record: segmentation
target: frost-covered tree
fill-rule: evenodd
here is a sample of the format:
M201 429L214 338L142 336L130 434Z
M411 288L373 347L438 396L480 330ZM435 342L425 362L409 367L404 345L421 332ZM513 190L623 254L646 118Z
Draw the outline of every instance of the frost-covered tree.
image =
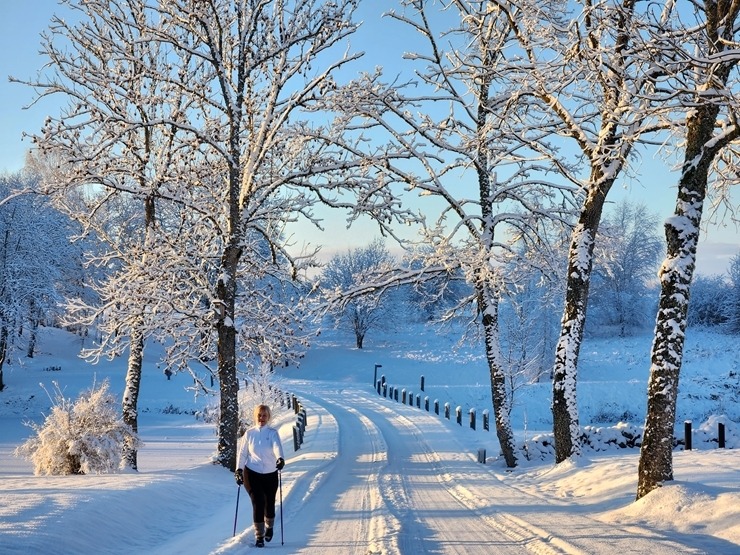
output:
M471 338L482 342L490 375L496 432L507 466L517 465L510 419L507 371L501 350L499 308L511 285L502 264L519 254L513 245L535 241L538 222L545 218L565 219L570 203L563 201L573 187L544 178L553 165L530 145L552 134L552 129L540 130L527 119L528 106L518 98L519 84L511 81L512 64L508 51L515 33L514 21L535 29L546 27L545 11L528 2L512 18L499 3L456 1L447 3L443 12L437 11L440 6L418 0L402 1L403 10L388 15L414 31L411 35L422 39L406 57L416 78L407 83L398 77L393 94L360 79L356 87L367 95L363 116L381 123L386 130L414 159L400 173L390 174L409 190L398 198L409 199L418 194L418 205L427 218L418 242L429 248L417 248L403 267L367 285L368 289L407 283L452 283L460 277L468 283L471 293L454 305L445 317L465 316L470 324ZM557 4L545 2L549 10Z
M140 284L146 283L144 269L171 267L166 256L180 252L177 258L209 262L167 276L158 273L160 286L176 276L184 279L169 287L152 289L163 296L156 304L182 306L171 297L198 301L178 313L181 322L195 309L200 317L209 310L210 331L198 336L207 342L214 333L220 402L218 461L231 469L235 462L238 418L237 377L240 270L264 259L254 255L257 236L269 244L270 263L281 268L282 275L297 276L307 259L289 254L284 226L300 218L321 226L310 207L317 202L350 209L352 218L365 211L387 228L403 211L386 194L376 168L388 166L399 155L380 146L368 153L365 128L346 129L346 120L321 111L331 95L353 96L335 77L345 65L360 57L342 49L357 25L352 22L357 0L274 0L216 1L176 0L161 2L95 0L68 4L79 11L77 25L54 19L45 47L54 73L29 82L42 96L61 92L70 102L61 117L50 118L36 142L43 148L69 150L66 161L81 181L134 195L143 205L137 230L140 249L131 257L142 269ZM158 215L166 203L179 207L168 227L178 234L162 233L164 219L146 220L153 207ZM131 318L144 318L143 334L153 308L140 302L129 304ZM125 136L139 138L135 143L118 141ZM182 292L183 283L191 283L194 289ZM242 306L257 305L248 298Z
M729 289L727 297L722 309L723 314L726 320L726 329L733 334L740 334L740 254L737 254L731 259L728 267ZM694 294L692 285L692 306L694 301Z
M517 284L516 292L508 295L502 304L500 316L501 324L501 344L502 358L505 362L508 383L509 411L513 407L516 399L516 391L523 385L537 382L550 371L552 361L545 358L551 356L556 327L556 319L557 313L554 305L548 304L546 292L536 274L529 274L528 279L524 276Z
M594 250L594 273L589 303L590 327L602 327L623 337L631 330L644 327L649 311L654 309L652 282L656 273L661 250L663 246L656 224L659 216L650 213L645 205L636 205L626 201L620 203L606 216L599 229Z
M237 307L239 273L250 232L269 241L272 260L287 262L293 275L301 269L303 261L290 255L280 233L285 224L301 216L318 225L310 208L316 202L351 207L355 193L361 197L361 210L368 210L377 220L390 224L396 205L387 205L383 188L379 188L374 167L391 163L395 155L385 149L369 155L361 149L365 141L361 133L349 131L342 119L331 120L328 114L321 114L323 98L344 90L335 77L343 67L358 56L336 50L357 28L352 21L356 0L325 2L317 0L248 0L244 2L222 1L208 3L189 1L163 3L158 11L161 24L154 32L154 39L171 46L169 64L178 71L171 80L195 102L187 110L187 122L178 126L178 132L192 141L210 164L206 168L220 176L224 185L219 212L211 215L219 221L218 272L209 297L216 314L217 358L220 391L219 462L232 469L235 462L238 417L236 367Z
M40 136L34 137L39 150L35 165L45 176L44 189L69 216L79 222L88 236L92 233L106 243L107 250L88 253L89 263L110 271L110 275L94 287L101 299L101 306L96 310L76 299L71 307L69 323L91 325L95 322L107 334L100 345L85 354L90 357L116 356L128 350L128 363L122 406L124 421L136 432L138 428L138 401L145 339L152 333L149 298L159 283L150 279L158 257L166 247L157 205L174 197L182 180L178 172L186 158L171 128L153 125L185 109L183 96L172 94L163 75L150 71L151 66L165 63L166 49L156 43L142 39L146 32L147 11L136 3L125 5L106 2L69 3L78 13L74 25L56 17L43 39L43 50L55 72L35 83L43 95L62 94L68 98L69 108L61 117L48 119ZM137 453L133 450L125 455L130 467L137 469ZM166 101L158 100L157 93L166 95Z
M725 303L730 294L730 286L722 275L705 276L700 274L694 277L691 287L691 301L687 315L687 327L720 327L725 323L727 314L725 308Z
M660 71L649 54L653 46L645 42L641 30L653 16L654 5L642 7L633 0L575 3L535 3L525 9L518 3L495 3L508 14L522 58L516 60L519 97L537 99L529 104L528 121L537 121L537 127L555 131L561 140L555 141L550 133L537 141L536 147L553 165L559 176L579 189L579 203L577 219L571 234L566 275L565 299L559 339L555 349L553 372L553 422L557 463L580 454L580 430L577 406L577 363L585 325L595 241L608 193L627 168L630 156L645 134L657 128L650 101L654 93L653 79ZM522 14L530 9L533 15Z
M516 375L529 381L550 375L553 363L553 354L559 327L559 316L565 281L569 227L562 222L551 220L541 222L537 234L537 241L528 243L521 251L518 258L507 264L505 271L513 285L502 307L502 340L507 358L510 362L512 381Z
M22 333L29 340L25 347L25 355L30 357L34 354L37 328L41 325L56 325L61 314L59 307L66 292L73 286L64 279L81 271L79 253L69 240L72 230L71 222L52 207L46 198L28 194L17 194L34 188L37 179L28 173L0 177L0 239L0 391L4 388L3 369L23 347L19 342Z
M390 314L389 291L367 292L361 296L351 295L351 290L358 285L372 281L373 275L384 271L393 264L393 258L382 240L376 239L368 245L349 250L345 253L334 255L323 268L320 278L320 288L328 290L331 297L335 291L350 294L351 299L335 308L330 302L329 313L334 319L335 328L348 327L354 334L357 349L362 349L366 334L371 330L387 325Z
M35 434L15 450L15 454L32 461L35 475L59 475L105 473L116 471L124 465L122 454L126 444L139 445L138 436L120 418L115 398L109 392L108 380L81 393L76 400L66 399L56 383L51 411L42 424L30 423Z
M665 49L660 53L668 64L677 63L675 79L671 82L677 95L685 104L685 118L680 129L683 160L678 180L677 197L674 214L664 224L667 245L666 256L659 272L661 290L652 347L646 421L638 469L637 499L641 498L665 482L673 479L672 450L678 389L687 321L690 287L695 268L696 254L710 173L714 170L720 183L736 173L735 165L725 163L732 159L739 138L737 65L740 60L736 47L738 41L740 5L736 0L707 0L693 3L693 15L699 23L690 33L681 20L683 14L676 9L670 28L667 21L658 31Z
M502 2L454 0L444 5L446 21L459 18L460 24L439 34L433 28L439 20L427 2L403 1L404 11L390 15L414 28L429 45L405 55L417 64L418 94L409 94L398 79L396 94L382 96L386 126L413 153L423 171L409 171L405 178L410 190L443 203L439 220L426 228L426 239L437 251L424 267L448 270L463 262L467 279L476 286L475 305L480 321L491 376L493 403L502 450L509 466L515 464L507 407L506 382L500 348L498 307L511 285L499 268L514 253L510 243L522 240L536 242L537 222L544 218L565 219L574 206L560 198L565 189L577 192L577 218L571 238L563 318L553 371L553 414L558 462L579 453L579 429L576 398L576 367L585 321L594 241L608 192L626 168L630 156L644 134L659 127L651 113L655 73L663 71L654 64L642 29L654 15L655 4L638 11L634 0L575 3L540 1Z

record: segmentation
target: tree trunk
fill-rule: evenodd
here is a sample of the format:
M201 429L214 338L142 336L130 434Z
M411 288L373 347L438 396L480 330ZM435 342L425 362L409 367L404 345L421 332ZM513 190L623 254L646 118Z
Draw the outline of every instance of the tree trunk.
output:
M217 285L217 296L221 311L217 324L218 343L217 348L217 358L220 394L220 412L218 436L218 463L234 472L236 464L237 436L239 422L238 385L236 374L236 331L233 320L237 287L237 268L241 251L236 245L239 241L235 241L226 247L222 260L222 276Z
M496 431L502 453L508 468L515 468L517 463L514 438L510 420L510 406L509 398L506 393L506 377L501 360L498 323L498 300L486 285L479 286L478 300L482 316L486 355L491 381L492 398Z
M130 426L134 434L138 434L138 410L137 406L141 380L144 345L143 335L140 327L136 326L132 331L130 337L130 348L126 378L122 404L122 416L124 423ZM132 445L124 445L123 459L127 467L133 470L138 470L137 459L137 448Z
M37 334L39 325L39 321L35 318L33 318L31 324L29 340L26 354L27 358L33 358L35 354L35 348L37 340Z
M715 151L704 147L712 138L718 108L713 107L695 110L695 116L687 121L688 132L685 160L679 184L677 201L674 216L665 223L667 246L666 256L659 273L661 288L654 338L651 353L651 367L648 385L647 413L638 469L637 500L667 481L673 480L672 455L677 396L684 343L691 281L693 276L709 167Z
M577 227L573 231L569 251L565 303L560 335L556 348L553 372L553 391L552 408L556 463L560 463L572 456L580 456L580 428L578 414L576 390L578 356L583 337L590 280L592 271L594 243L607 194L614 180L601 179L599 186L593 187L589 192L582 209ZM593 175L592 182L597 182Z
M138 398L140 389L144 348L144 317L140 314L135 320L130 331L130 347L125 387L122 402L122 417L125 423L130 426L134 434L138 435ZM144 199L144 222L145 226L144 241L145 247L151 245L156 219L156 208L153 196L149 196ZM135 445L124 445L123 452L123 458L126 465L133 470L138 470L137 458L138 454ZM146 264L147 260L146 247L142 256L142 264ZM148 139L145 144L149 144ZM146 173L142 171L142 176Z
M638 469L637 500L643 497L666 481L673 480L672 453L678 388L683 351L691 281L693 276L703 208L711 164L719 151L740 136L737 126L720 128L719 136L714 136L720 109L727 108L731 113L734 108L726 105L726 98L723 94L730 74L738 63L733 55L721 62L721 51L733 48L736 21L740 12L740 5L734 2L717 2L706 0L704 4L706 17L705 34L710 39L707 59L714 55L720 61L694 70L705 79L699 86L696 105L691 108L686 119L686 145L674 216L664 224L667 243L666 257L659 272L661 290L651 357L651 370L648 385L647 413ZM705 100L703 92L719 91L718 99Z
M0 328L0 391L4 390L5 386L3 378L3 371L5 359L7 354L8 342L8 331L6 326L2 325Z

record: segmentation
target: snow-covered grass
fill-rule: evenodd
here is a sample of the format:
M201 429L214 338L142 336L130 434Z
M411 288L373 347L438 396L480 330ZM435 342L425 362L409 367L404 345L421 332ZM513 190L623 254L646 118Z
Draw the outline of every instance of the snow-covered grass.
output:
M639 433L644 418L650 337L587 341L581 351L579 382L580 417L592 443L581 460L555 466L544 447L550 434L549 383L521 384L515 392L512 422L522 449L539 453L510 473L499 459L495 432L482 430L482 412L491 410L487 371L478 351L454 351L455 339L416 326L367 338L365 350L354 349L351 337L324 332L298 368L281 369L277 385L299 396L309 415L304 445L294 453L291 443L295 415L285 407L275 411L288 460L282 477L285 546L278 536L267 548L281 553L412 553L421 550L440 553L489 553L493 544L503 553L620 553L629 548L652 553L740 553L740 462L737 423L740 419L737 338L690 329L682 373L677 434L682 435L684 419L694 422L694 450L674 452L675 480L635 503L639 450L617 448L612 440ZM249 499L240 492L236 535L232 538L238 490L229 472L211 463L216 444L215 426L197 417L214 399L192 397L185 374L166 379L147 358L139 403L141 447L138 473L36 477L31 463L13 456L13 450L33 433L23 421L41 422L53 403L39 383L50 389L54 381L69 398L108 377L111 391L120 398L125 371L124 358L91 367L76 357L80 341L58 330L43 330L38 357L6 365L6 388L0 395L0 553L91 553L230 554L251 550ZM421 396L421 409L382 397L372 387L376 364L389 385ZM728 449L717 449L713 440L719 418L725 423ZM476 409L477 430L468 429L469 409ZM487 449L487 464L476 463L478 449ZM463 426L453 420L456 407L462 408ZM449 422L442 415L445 402L453 409ZM433 414L434 400L440 402L440 416ZM431 412L424 411L424 397L429 397ZM448 508L444 497L455 499Z

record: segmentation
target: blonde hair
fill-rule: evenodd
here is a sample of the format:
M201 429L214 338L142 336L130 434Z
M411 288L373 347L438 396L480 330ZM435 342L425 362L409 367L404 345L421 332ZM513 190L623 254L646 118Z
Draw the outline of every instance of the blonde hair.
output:
M258 424L258 415L262 410L266 411L268 417L267 420L268 424L271 419L271 411L270 407L264 404L260 404L255 407L253 411L253 420L254 424Z

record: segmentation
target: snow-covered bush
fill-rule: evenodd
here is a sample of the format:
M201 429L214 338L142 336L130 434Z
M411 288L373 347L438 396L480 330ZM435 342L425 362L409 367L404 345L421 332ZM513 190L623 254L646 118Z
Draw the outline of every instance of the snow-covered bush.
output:
M108 380L81 393L75 402L64 397L56 381L52 410L42 424L27 423L36 433L15 450L15 454L32 461L35 475L60 475L102 473L111 472L121 468L123 447L127 445L138 448L140 443L135 433L120 417L116 400L109 392Z

